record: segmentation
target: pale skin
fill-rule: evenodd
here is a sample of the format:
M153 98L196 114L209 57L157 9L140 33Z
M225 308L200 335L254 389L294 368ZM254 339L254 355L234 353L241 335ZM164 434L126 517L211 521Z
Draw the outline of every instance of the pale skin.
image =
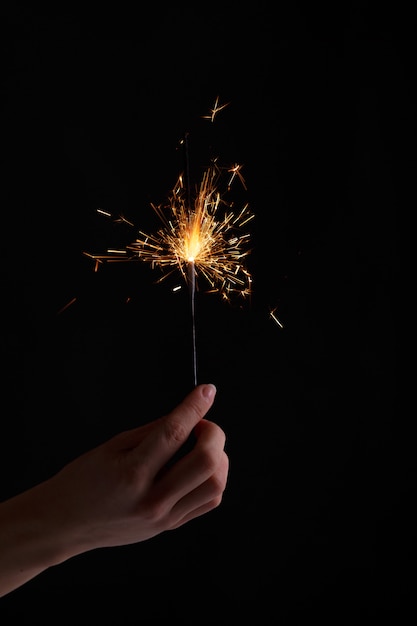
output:
M119 434L71 462L50 479L0 504L0 597L18 588L48 568L59 564L79 554L99 548L124 545L142 542L166 531L175 529L219 506L222 500L228 477L229 463L225 448L225 435L222 429L213 422L204 419L214 401L216 390L213 385L203 384L193 389L178 406L165 416L145 425ZM165 467L193 430L196 441L191 451L171 465Z

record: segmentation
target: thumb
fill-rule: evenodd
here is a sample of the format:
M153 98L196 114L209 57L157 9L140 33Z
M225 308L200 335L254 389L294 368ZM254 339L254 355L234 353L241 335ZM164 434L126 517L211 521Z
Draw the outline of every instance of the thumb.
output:
M213 404L216 392L216 387L212 384L203 384L196 387L186 396L182 402L161 420L165 422L169 426L177 424L181 424L183 429L187 431L187 436L198 422L203 419Z
M154 422L154 426L145 438L133 452L137 460L144 464L153 475L157 474L186 441L196 424L203 419L213 404L217 389L211 384L203 384L196 387L169 413Z

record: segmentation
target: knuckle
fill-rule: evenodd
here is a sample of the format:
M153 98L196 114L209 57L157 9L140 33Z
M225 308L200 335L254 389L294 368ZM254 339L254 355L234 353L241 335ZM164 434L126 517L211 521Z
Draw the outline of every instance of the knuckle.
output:
M224 452L215 470L209 479L210 488L214 498L219 498L219 504L221 500L223 492L225 491L227 482L228 474L229 463L227 455Z
M139 467L136 463L128 463L123 468L123 482L127 489L134 491L136 493L141 493L145 488L147 483L148 477L148 473L146 467L144 463Z
M167 513L167 506L162 500L154 498L149 498L147 501L142 503L141 510L141 516L145 519L147 523L151 524L154 526L162 525L166 517Z
M219 472L212 475L210 479L211 487L213 494L221 499L221 497L225 489L226 485L226 478L222 472Z
M201 472L210 476L213 476L215 473L219 463L217 451L215 449L206 447L208 448L201 448L198 452L198 461Z
M214 509L220 506L220 505L222 501L222 494L221 494L217 497L212 499L211 502L211 508Z
M186 440L188 436L188 432L183 423L177 420L171 419L164 422L164 434L168 442L175 444L182 443Z

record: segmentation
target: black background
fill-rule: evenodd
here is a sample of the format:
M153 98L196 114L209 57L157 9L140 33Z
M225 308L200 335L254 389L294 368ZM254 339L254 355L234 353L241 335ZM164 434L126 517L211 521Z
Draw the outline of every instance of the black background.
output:
M243 163L247 192L235 185L238 203L248 202L256 216L251 225L253 292L250 301L227 304L215 295L196 294L198 381L215 383L219 392L209 417L225 428L231 475L221 508L182 528L139 545L87 553L41 575L0 601L1 624L144 624L307 623L314 617L336 624L378 624L384 615L401 616L411 600L411 486L415 475L406 415L401 412L396 393L396 337L398 298L397 216L402 186L397 177L404 153L403 140L415 132L414 81L408 63L412 30L407 16L366 2L282 5L258 2L248 8L238 3L128 8L122 4L104 10L11 8L4 17L2 96L2 369L1 494L3 500L50 476L67 461L118 432L153 419L173 407L192 386L189 305L186 289L173 294L170 282L155 284L157 273L140 263L104 265L98 273L83 251L102 253L109 247L130 244L134 231L97 215L98 208L123 216L149 232L158 225L150 204L164 202L183 166L178 143L184 132L190 132L190 163L197 172L214 150L224 163ZM204 119L217 98L229 104L212 125ZM273 322L269 310L274 308L285 329Z

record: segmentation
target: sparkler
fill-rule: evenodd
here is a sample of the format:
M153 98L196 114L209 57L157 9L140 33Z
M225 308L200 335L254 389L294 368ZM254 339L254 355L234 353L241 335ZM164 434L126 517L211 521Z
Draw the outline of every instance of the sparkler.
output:
M255 216L246 203L237 213L233 209L233 203L225 199L236 177L246 187L239 163L232 166L221 166L216 157L203 172L200 183L196 186L193 195L189 179L185 185L183 173L179 176L175 186L164 205L151 205L162 225L155 233L148 234L140 230L135 240L123 250L111 250L105 255L84 254L95 260L97 271L99 263L138 260L148 263L153 269L157 267L162 270L162 276L157 282L164 280L173 272L179 270L189 289L192 322L193 366L193 382L197 384L195 320L195 293L202 281L208 285L207 293L219 293L224 300L229 301L235 294L245 298L251 294L252 280L251 275L245 264L249 249L250 234L244 229ZM213 121L216 114L227 105L219 105L217 98L208 120ZM117 221L128 221L120 216Z

